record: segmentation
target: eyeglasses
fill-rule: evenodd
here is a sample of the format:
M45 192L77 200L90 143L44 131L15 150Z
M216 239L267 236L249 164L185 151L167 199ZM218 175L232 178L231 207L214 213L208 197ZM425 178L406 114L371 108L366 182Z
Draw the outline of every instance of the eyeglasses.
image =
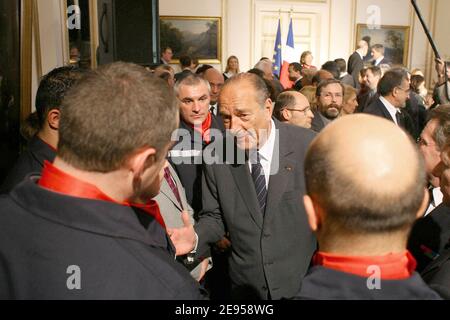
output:
M410 94L411 89L410 88L406 89L400 88L402 87L396 87L399 89L403 91L408 94L409 92Z
M286 110L293 111L303 112L304 115L307 116L307 114L311 109L311 107L309 106L304 109L298 109L286 108Z
M332 93L323 93L321 96L327 99L336 98L343 98L343 94L339 93L334 94Z

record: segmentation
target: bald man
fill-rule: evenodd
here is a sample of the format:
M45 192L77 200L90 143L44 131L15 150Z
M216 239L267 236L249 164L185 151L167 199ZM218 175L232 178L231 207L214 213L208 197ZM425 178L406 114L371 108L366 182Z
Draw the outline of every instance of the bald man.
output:
M316 234L320 249L313 259L313 266L304 280L298 297L310 299L441 299L438 295L427 286L415 271L416 262L406 248L408 234L416 218L422 215L428 204L428 194L426 188L426 180L422 161L411 139L399 128L389 121L365 115L353 115L340 119L326 127L313 142L307 154L305 162L305 173L307 194L303 197L310 227Z
M312 119L314 118L314 114L311 110L310 104L307 98L302 94L296 91L288 91L279 95L276 102L274 109L274 115L279 121L290 124L309 129L311 128Z
M203 77L209 84L211 89L210 92L210 112L214 114L216 117L218 114L218 99L225 80L224 79L224 75L214 68L209 68L211 69L208 69L204 72Z

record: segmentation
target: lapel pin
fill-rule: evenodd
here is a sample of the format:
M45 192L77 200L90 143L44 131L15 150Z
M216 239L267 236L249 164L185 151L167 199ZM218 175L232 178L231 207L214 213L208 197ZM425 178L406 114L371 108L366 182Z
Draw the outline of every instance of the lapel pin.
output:
M288 171L292 171L294 169L290 166L287 166L284 168Z

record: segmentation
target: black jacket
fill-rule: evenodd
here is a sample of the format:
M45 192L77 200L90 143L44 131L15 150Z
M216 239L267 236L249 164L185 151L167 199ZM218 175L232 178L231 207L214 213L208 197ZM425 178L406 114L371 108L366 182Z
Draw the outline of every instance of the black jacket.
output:
M450 301L450 248L442 253L440 257L428 265L427 267L421 274L425 282L443 298Z
M3 183L0 189L1 194L10 192L17 184L23 181L26 176L32 173L41 173L45 161L53 162L56 156L56 152L48 145L35 135L30 141L26 150L21 155Z
M349 58L348 61L348 66L347 68L348 74L352 75L353 78L357 89L360 89L359 79L360 71L364 68L364 64L363 60L359 54L359 53L355 51Z
M184 188L185 188L187 200L196 214L202 209L202 186L201 186L203 162L202 153L204 149L208 144L200 138L200 133L194 130L192 127L181 120L179 129L176 136L176 143L169 153L169 160L176 171ZM216 116L212 115L211 129L217 130L223 133L224 131L223 123ZM214 141L214 137L212 137L212 142Z
M428 249L437 254L441 254L445 249L450 248L450 208L445 206L444 204L441 204L428 215L416 221L411 232L409 239L408 247L418 263L417 270L421 273L433 260L432 253L428 253Z
M381 280L381 284L380 289L374 289L370 290L368 287L368 278L334 270L321 266L316 266L311 268L306 276L303 280L302 287L296 298L299 299L330 300L442 300L440 296L428 287L417 273L405 280Z
M0 197L0 299L60 299L64 300L81 299L197 299L202 298L198 285L183 266L174 260L173 248L164 230L154 218L136 209L109 202L76 198L54 193L40 187L36 183L37 178L29 178L13 190L9 195ZM81 289L70 290L70 285L77 283L77 274Z

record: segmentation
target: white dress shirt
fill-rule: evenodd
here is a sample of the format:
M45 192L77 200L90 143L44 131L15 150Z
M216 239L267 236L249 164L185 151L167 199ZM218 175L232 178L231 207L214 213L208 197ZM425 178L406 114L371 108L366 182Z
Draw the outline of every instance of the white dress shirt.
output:
M429 214L438 206L443 202L443 195L440 187L436 187L438 188L433 188L432 192L433 196L433 199L430 199L431 201L429 206L424 216L426 216Z
M383 104L386 108L394 121L396 125L400 125L397 122L397 118L396 116L397 112L401 112L399 108L397 108L391 104L388 100L381 96L380 99Z
M262 147L258 151L260 159L260 162L264 172L266 183L266 189L268 190L270 176L274 150L275 146L276 136L276 129L275 124L273 120L271 120L271 126L269 135L267 140ZM256 163L256 152L250 152L249 159L250 160L248 164L249 166L250 172L252 172L252 163Z

